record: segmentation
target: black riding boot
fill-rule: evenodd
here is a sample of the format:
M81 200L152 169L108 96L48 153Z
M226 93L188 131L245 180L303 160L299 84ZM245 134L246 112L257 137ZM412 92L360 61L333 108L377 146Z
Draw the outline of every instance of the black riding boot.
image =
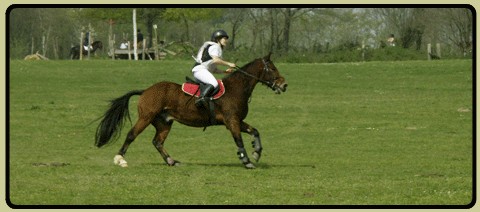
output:
M196 100L195 103L197 107L202 107L208 108L207 98L209 98L210 93L214 90L214 86L209 84L208 84L206 85L205 86L203 90L201 90L201 91L199 99Z

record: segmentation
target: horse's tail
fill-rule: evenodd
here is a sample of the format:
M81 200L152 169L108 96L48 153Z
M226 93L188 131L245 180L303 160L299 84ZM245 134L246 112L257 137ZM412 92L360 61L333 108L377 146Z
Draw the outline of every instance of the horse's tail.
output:
M136 95L141 95L143 92L143 90L135 90L131 91L124 95L111 101L110 107L105 113L102 120L97 128L95 138L95 146L100 147L108 143L112 140L114 141L118 139L119 133L123 126L124 122L127 117L130 121L129 109L128 109L130 97Z
M77 55L74 53L78 52L78 50L75 45L74 47L72 47L70 51L70 55L69 55L71 60L75 59L75 55Z

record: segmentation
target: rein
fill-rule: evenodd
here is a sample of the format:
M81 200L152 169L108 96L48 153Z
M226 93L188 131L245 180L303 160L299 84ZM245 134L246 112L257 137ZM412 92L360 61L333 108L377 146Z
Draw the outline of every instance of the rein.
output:
M260 82L268 87L272 89L276 89L274 87L274 82L267 81L257 77L251 74L246 72L243 70L238 66L235 67L236 71L240 72L245 75L250 77ZM271 71L268 68L267 63L262 59L263 64L264 62L264 67L263 71L266 72ZM273 80L275 80L274 78Z

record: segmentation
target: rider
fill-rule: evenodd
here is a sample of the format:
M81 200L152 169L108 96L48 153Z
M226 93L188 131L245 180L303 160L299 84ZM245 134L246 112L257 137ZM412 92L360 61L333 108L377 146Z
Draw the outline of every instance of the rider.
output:
M91 38L90 37L90 32L87 32L85 36L83 44L84 46L85 51L88 51L88 49L92 50L91 42L89 42Z
M217 69L217 65L224 65L229 67L225 72L230 73L236 66L236 64L226 61L222 59L222 53L223 49L227 44L229 36L224 30L218 30L213 33L211 37L211 41L205 42L199 50L196 57L194 57L196 62L192 70L194 78L198 81L206 84L200 93L200 98L195 101L196 107L204 106L207 104L206 100L209 96L214 94L213 91L218 88L218 83L216 79L211 72L216 73L222 73L223 71Z

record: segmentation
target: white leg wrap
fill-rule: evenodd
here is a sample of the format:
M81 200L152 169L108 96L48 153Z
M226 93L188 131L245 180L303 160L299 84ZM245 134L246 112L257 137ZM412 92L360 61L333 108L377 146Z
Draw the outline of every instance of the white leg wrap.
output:
M114 164L117 165L121 166L122 167L128 167L128 165L126 161L124 160L123 156L119 155L116 155L114 158Z

